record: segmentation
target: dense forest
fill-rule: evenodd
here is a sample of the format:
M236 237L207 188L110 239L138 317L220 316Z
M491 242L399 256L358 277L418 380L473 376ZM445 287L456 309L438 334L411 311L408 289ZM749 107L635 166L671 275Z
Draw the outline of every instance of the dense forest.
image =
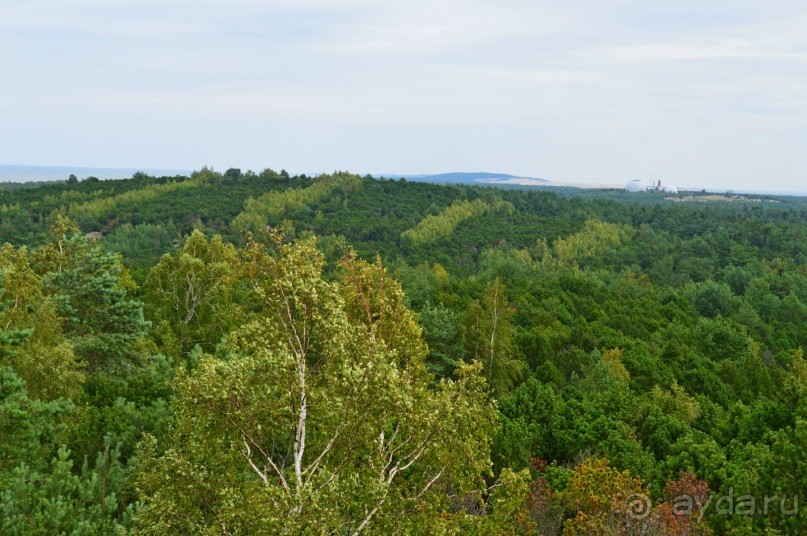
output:
M204 169L185 177L154 177L139 173L127 180L81 180L0 187L0 420L0 534L443 534L582 535L807 534L807 430L807 199L790 197L578 191L443 185L362 177L344 172L315 177Z

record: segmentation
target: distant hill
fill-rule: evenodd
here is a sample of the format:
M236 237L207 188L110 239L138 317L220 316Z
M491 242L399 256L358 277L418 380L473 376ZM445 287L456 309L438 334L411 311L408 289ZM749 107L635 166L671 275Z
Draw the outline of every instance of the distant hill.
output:
M488 184L504 183L515 180L522 179L532 182L549 182L544 179L511 175L510 174L483 172L453 172L449 173L435 174L430 175L426 174L416 175L386 174L375 175L378 177L393 178L404 178L407 180L440 184L473 184L477 183Z

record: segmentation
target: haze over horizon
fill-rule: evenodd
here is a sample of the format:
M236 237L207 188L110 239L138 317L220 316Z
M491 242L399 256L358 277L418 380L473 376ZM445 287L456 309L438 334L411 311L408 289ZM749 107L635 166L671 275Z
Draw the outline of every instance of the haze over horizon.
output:
M807 175L807 35L807 5L795 1L681 2L656 5L630 0L607 4L591 0L562 4L513 0L494 3L449 0L445 2L340 0L189 2L70 0L33 0L0 6L0 70L9 81L0 88L0 163L133 169L284 168L296 174L345 169L360 173L391 172L413 174L482 170L565 181L615 183L655 176L670 184L741 190L804 191Z

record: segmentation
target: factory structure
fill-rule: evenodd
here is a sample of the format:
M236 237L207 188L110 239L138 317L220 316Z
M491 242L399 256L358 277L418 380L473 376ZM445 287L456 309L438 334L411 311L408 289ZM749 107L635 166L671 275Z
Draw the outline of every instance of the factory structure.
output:
M626 184L625 191L630 193L647 192L662 192L674 194L678 194L678 190L676 186L668 185L663 185L660 178L654 186L652 179L648 185L639 180L634 180L630 181Z

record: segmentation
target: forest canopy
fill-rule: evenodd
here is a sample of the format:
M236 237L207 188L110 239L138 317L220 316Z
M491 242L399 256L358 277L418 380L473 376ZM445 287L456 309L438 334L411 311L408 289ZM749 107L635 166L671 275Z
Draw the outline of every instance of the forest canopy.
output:
M799 508L807 473L807 199L740 196L730 204L709 198L694 204L671 194L491 188L378 179L342 172L316 177L203 169L188 177L153 177L140 173L125 181L72 181L0 189L0 409L0 534L500 534L805 534L807 517Z

